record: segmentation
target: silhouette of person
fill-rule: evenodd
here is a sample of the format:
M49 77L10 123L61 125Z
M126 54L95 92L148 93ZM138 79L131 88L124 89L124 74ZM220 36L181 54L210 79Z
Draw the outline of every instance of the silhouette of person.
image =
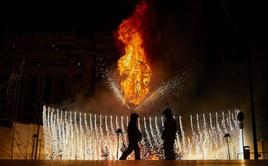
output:
M164 142L163 141L163 146L165 158L167 160L175 160L174 145L177 129L176 121L173 117L171 109L167 108L163 111L163 113L165 117L164 128L161 139L162 138Z
M135 113L132 113L130 116L130 121L128 125L128 143L129 141L128 148L123 153L119 160L125 160L130 153L134 150L135 156L135 160L140 160L140 150L138 144L141 140L142 135L137 126L137 121L139 117L139 115Z

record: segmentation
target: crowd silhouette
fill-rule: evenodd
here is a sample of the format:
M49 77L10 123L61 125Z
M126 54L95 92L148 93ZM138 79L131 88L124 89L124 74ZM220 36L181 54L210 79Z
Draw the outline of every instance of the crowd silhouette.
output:
M164 129L161 137L163 141L163 145L164 155L166 160L174 160L176 159L174 150L174 146L177 130L176 120L173 117L172 110L169 108L167 108L161 113L165 116ZM128 146L119 159L120 160L126 160L127 157L134 151L135 156L135 160L141 160L140 153L139 143L142 139L142 135L140 131L137 126L137 124L139 116L137 113L132 113L130 116L130 120L128 126L127 132L128 136Z
M140 142L142 138L142 135L137 126L138 118L139 118L138 114L134 113L133 112L130 116L130 121L128 125L128 131L127 129L128 135L128 143L129 141L128 147L123 153L121 157L120 156L120 160L125 160L130 153L134 150L135 156L135 160L140 160L140 151L139 147L138 142Z
M163 147L166 161L167 160L175 160L174 145L175 140L176 136L177 128L175 119L173 117L171 109L167 108L167 109L163 111L164 116L165 116L164 128L161 139L162 138L164 142L163 143Z

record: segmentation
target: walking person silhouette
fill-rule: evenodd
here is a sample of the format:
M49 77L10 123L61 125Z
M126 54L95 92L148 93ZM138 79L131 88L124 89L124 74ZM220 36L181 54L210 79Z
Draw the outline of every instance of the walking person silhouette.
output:
M164 128L161 139L162 138L163 142L164 140L163 146L165 158L167 160L175 160L174 144L177 130L176 120L173 117L171 109L167 108L163 111L163 113L165 116Z
M137 121L139 117L139 115L135 113L132 113L130 116L130 121L128 125L128 131L127 129L128 135L128 143L129 141L128 148L123 153L119 160L125 160L130 153L134 150L135 156L135 160L140 160L140 150L138 144L139 141L140 143L142 136L142 135L137 126Z

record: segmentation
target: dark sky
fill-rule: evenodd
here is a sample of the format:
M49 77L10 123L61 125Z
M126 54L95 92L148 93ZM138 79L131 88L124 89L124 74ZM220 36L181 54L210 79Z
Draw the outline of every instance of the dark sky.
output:
M4 26L16 31L21 31L25 30L30 31L46 30L50 31L65 30L70 30L73 26L80 27L81 29L90 31L100 29L107 29L111 28L114 29L120 22L124 18L131 14L138 0L117 0L111 1L107 0L91 1L76 1L66 2L68 1L61 2L47 1L41 0L43 1L19 1L1 2L0 8L1 12L1 30ZM168 10L177 15L182 15L189 12L189 6L186 4L195 4L197 11L199 7L203 10L201 14L205 17L212 20L219 19L223 22L222 17L226 17L226 16L222 7L221 1L225 2L226 7L232 17L232 22L240 25L248 30L252 30L252 35L259 34L266 28L263 27L264 11L265 13L264 7L256 2L245 2L241 0L234 1L230 0L209 0L205 2L202 2L198 0L180 0L176 1L170 0L153 0L156 9L155 12L160 13ZM211 24L215 24L215 22L208 23L207 21L206 26L210 26Z
M25 30L30 31L38 31L42 30L47 31L57 31L72 30L72 27L75 26L79 27L88 31L104 28L106 29L115 27L119 22L123 18L130 14L136 2L131 0L118 0L114 1L84 1L86 2L73 1L69 2L65 1L60 2L48 1L35 1L26 2L26 1L11 3L2 3L1 8L2 13L1 18L3 25L6 26L15 31L21 31Z

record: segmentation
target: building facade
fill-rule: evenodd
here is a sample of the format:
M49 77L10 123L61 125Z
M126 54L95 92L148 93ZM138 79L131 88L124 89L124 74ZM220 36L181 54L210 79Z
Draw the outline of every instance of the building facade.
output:
M101 79L101 76L97 75L98 66L102 66L100 63L110 64L115 62L119 55L116 50L112 33L107 32L103 33L86 33L71 31L73 32L33 32L7 33L0 51L0 83L1 87L0 110L1 121L5 121L5 123L10 123L15 120L25 122L38 123L38 118L40 114L40 109L42 104L56 105L61 104L64 100L72 101L77 93L81 93L87 96L93 95L96 87Z

